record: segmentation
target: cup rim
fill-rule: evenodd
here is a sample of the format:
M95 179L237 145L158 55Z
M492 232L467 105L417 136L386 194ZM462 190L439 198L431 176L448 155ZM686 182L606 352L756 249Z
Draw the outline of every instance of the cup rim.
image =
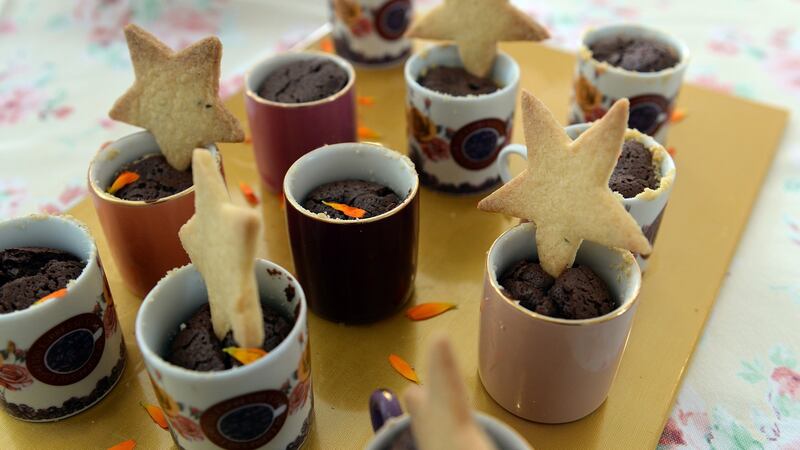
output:
M137 313L134 326L136 342L143 357L146 367L151 362L155 369L174 378L188 378L192 381L224 380L245 375L249 372L265 370L272 361L290 350L291 342L298 341L298 336L305 327L307 316L307 302L302 287L292 273L274 262L261 258L256 258L256 270L259 264L265 264L268 269L276 269L286 276L298 294L300 309L290 332L275 348L259 359L249 364L225 370L206 372L190 370L173 364L166 360L149 346L143 337L146 333L141 320L142 316L142 310L149 307L154 302L153 297L163 283L170 283L173 277L181 273L196 270L192 263L171 270L154 286L143 300Z
M617 23L587 29L582 36L578 55L585 55L597 65L602 65L606 71L621 74L646 78L653 78L660 77L675 72L680 72L684 70L688 64L692 54L684 41L665 31L660 28L633 23ZM639 32L649 32L657 36L660 41L666 43L677 51L679 55L679 61L673 66L654 72L641 72L629 70L612 65L606 62L602 62L595 59L587 41L590 35L602 30L606 30L620 32L630 31Z
M129 207L142 207L153 206L180 198L193 193L195 189L194 182L190 187L169 196L150 201L138 200L125 200L108 193L99 187L93 178L93 174L96 163L100 157L101 153L119 141L143 134L153 134L147 130L143 130L126 135L100 147L90 161L87 173L88 184L91 189L92 194L98 198L109 203L121 205ZM215 143L213 143L201 148L208 149L217 160L218 167L221 167L221 155ZM160 153L160 148L156 153Z
M626 128L624 136L624 140L635 140L645 146L650 152L653 157L661 159L659 170L659 186L655 189L651 189L647 188L633 197L627 198L615 191L611 191L622 199L623 203L627 205L638 202L644 202L653 201L671 188L675 178L677 169L674 160L666 149L657 141L651 136L634 129ZM581 134L587 130L593 123L578 123L569 125L564 128L565 132L572 130L579 130L578 133Z
M604 315L586 319L570 319L556 318L537 313L520 306L518 301L507 296L498 280L498 274L491 267L491 256L496 250L501 240L511 233L518 232L524 232L535 233L534 223L526 222L517 225L505 231L494 241L487 254L486 265L487 276L492 287L499 296L507 303L514 307L520 312L525 314L534 320L542 321L557 325L577 327L578 326L590 326L608 322L627 313L638 301L641 288L641 269L630 251L615 248L605 247L595 243L591 243L597 245L610 252L618 253L634 273L630 276L635 280L635 284L630 301L625 301L628 297L622 298L618 307Z
M54 215L48 214L36 213L25 216L7 219L0 221L0 228L7 226L22 226L33 221L53 221L61 224L57 226L69 226L73 227L83 234L89 245L90 250L88 258L85 262L86 263L79 276L67 283L67 288L69 292L69 285L83 282L89 276L88 274L94 261L98 261L99 256L96 244L87 226L70 215L62 214ZM26 315L32 315L46 310L46 308L53 307L56 302L49 301L42 304L7 313L0 314L0 323L9 320L20 320L24 319ZM0 248L1 251L6 249Z
M516 77L513 81L507 84L496 91L485 94L462 96L456 96L436 91L421 85L411 73L411 66L413 62L419 59L427 58L430 52L448 50L453 47L457 52L457 45L450 43L448 44L435 44L411 55L406 61L404 65L404 77L407 85L411 86L438 100L444 100L464 103L476 101L478 99L482 100L495 98L514 90L519 83L521 75L520 69L518 63L508 54L500 50L497 51L497 55L494 64L497 64L497 60L501 58L510 63L515 70ZM463 68L463 64L457 67Z
M245 96L260 104L274 107L291 109L309 107L330 103L337 100L351 91L355 83L356 73L351 63L345 59L337 55L315 50L296 50L267 56L245 71L244 80ZM327 97L321 99L308 102L296 103L283 103L270 100L263 98L251 89L251 81L254 71L259 67L269 62L288 59L299 54L306 54L328 59L334 62L345 70L348 75L348 80L345 86L335 93Z
M408 206L418 196L419 186L419 177L416 171L414 163L405 155L378 144L363 142L356 142L352 143L342 143L327 145L308 152L292 164L284 177L283 190L284 198L295 210L312 219L323 222L340 225L361 225L381 220L397 214ZM314 213L301 206L287 185L291 177L296 177L299 165L324 151L351 148L367 148L371 151L380 151L385 158L398 158L410 169L414 176L412 188L400 204L385 213L365 219L356 219L352 220L333 218L323 214Z

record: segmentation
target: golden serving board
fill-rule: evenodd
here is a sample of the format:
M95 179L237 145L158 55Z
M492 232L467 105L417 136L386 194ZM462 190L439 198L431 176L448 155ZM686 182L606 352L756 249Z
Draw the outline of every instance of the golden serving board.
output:
M436 330L445 330L453 337L474 407L502 419L523 434L538 449L638 449L655 448L683 374L712 305L786 123L787 112L687 84L678 102L689 116L670 130L670 144L676 148L677 181L643 285L640 305L620 370L606 403L586 419L563 425L541 425L518 419L495 404L482 387L477 374L477 341L478 319L485 254L493 240L516 221L476 210L477 196L452 197L422 189L418 274L414 302L455 301L459 308L431 320L413 323L401 313L372 326L342 326L309 315L316 414L306 449L360 449L372 435L367 406L369 394L380 386L400 392L410 384L387 364L388 354L397 353L416 366L424 384L426 339ZM128 347L128 365L120 384L99 405L73 418L50 424L28 424L0 413L2 449L59 448L105 448L127 439L135 439L141 449L174 448L170 435L153 424L138 402L156 403L133 335L135 314L141 301L127 291L113 262L92 205L87 198L70 212L88 225L96 239L109 278ZM380 143L405 153L405 89L401 67L388 70L357 70L357 94L374 96L375 106L358 106L361 122L381 134ZM561 118L566 118L575 56L534 44L502 45L523 67L521 85L539 97ZM266 232L266 258L292 269L280 197L261 191ZM240 180L259 187L250 144L221 145L227 179L232 195L242 201L238 186ZM242 95L230 99L228 106L246 124ZM521 142L520 114L516 115L514 142Z

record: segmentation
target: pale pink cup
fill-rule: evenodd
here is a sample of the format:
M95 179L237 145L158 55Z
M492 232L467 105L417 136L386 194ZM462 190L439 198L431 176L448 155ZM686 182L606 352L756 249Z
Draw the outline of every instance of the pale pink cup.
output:
M545 423L565 423L583 418L599 407L606 399L623 354L636 308L641 279L639 268L630 252L606 247L584 240L575 262L588 266L605 281L619 307L604 316L580 320L558 319L535 313L522 307L514 300L506 296L498 281L500 275L518 261L537 258L535 227L530 223L523 223L507 231L494 242L488 254L483 297L480 310L479 349L479 372L483 385L494 400L510 412L525 419Z

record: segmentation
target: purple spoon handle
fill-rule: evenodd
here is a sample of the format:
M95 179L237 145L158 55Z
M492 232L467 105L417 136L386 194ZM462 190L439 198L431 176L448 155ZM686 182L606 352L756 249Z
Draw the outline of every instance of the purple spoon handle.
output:
M377 389L371 394L369 402L369 410L373 429L376 433L390 418L400 416L403 414L402 408L396 395L391 390L384 388Z

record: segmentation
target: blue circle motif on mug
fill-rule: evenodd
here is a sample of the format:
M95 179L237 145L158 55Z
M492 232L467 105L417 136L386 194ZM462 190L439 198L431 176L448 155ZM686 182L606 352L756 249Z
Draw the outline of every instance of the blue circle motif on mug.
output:
M99 363L104 351L105 337L103 322L96 314L84 313L75 316L62 322L49 330L36 340L27 353L26 366L33 377L46 384L57 386L64 386L76 383L89 376Z
M505 144L507 131L505 121L497 119L482 119L470 123L460 128L453 136L450 146L450 150L454 160L462 167L472 170L479 170L490 166L496 159L500 149Z
M411 5L410 0L391 0L380 7L374 14L374 19L375 29L380 36L387 40L396 40L404 36L410 21L410 15Z
M246 450L258 448L270 442L279 432L283 426L288 414L288 398L283 392L276 390L265 390L242 395L218 403L205 410L200 418L200 423L204 433L214 443L224 448L239 450Z

